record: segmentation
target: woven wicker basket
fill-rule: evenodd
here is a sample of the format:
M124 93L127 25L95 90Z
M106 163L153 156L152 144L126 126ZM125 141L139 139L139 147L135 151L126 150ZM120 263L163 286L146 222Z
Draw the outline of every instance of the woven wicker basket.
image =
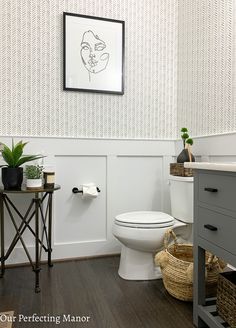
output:
M176 236L170 228L166 233L164 241L165 250L162 251L156 254L155 259L155 263L160 266L162 272L163 282L166 289L173 297L185 301L192 301L193 297L193 246L190 244L178 244ZM222 271L226 264L211 254L206 251L206 293L208 297L215 296L218 276L218 273ZM174 239L174 244L167 246L171 235Z
M192 177L193 175L193 170L189 168L185 168L184 165L184 163L170 163L170 175L179 176Z
M236 327L236 271L231 271L229 272L221 273L218 278L217 295L217 302L216 302L218 314L232 327Z

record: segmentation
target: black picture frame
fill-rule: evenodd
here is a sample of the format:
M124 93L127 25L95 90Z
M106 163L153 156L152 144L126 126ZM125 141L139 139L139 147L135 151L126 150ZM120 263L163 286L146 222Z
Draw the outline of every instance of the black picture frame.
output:
M63 90L68 91L76 91L115 94L120 95L124 95L124 66L125 44L125 22L121 20L116 20L93 16L82 15L73 13L63 12Z

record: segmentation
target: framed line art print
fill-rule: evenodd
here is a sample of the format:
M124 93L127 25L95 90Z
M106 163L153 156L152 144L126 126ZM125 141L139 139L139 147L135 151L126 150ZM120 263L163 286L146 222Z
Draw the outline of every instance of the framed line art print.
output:
M95 92L117 94L124 94L124 21L114 20L110 19L64 12L63 17L64 56L63 67L64 65L63 86L64 90L88 92Z

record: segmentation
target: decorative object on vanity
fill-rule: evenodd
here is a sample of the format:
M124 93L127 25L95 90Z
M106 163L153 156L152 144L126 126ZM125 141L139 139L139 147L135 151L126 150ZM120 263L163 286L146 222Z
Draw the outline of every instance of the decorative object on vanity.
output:
M158 253L155 257L155 263L161 267L163 282L165 287L169 294L178 299L185 301L193 301L193 246L190 244L178 244L176 235L171 228L166 233L164 239L164 250ZM206 292L209 297L216 295L216 290L218 275L225 268L226 264L208 252L206 254ZM168 245L168 243L171 235L174 240L174 244Z
M37 165L26 165L25 173L26 179L26 185L27 189L38 189L42 188L43 182L42 184L42 180L43 172L42 174L43 168L43 166Z
M123 21L92 16L88 16L63 12L64 49L64 77L63 84L64 90L120 94L124 94L124 28L125 22Z
M177 163L191 162L195 162L195 159L191 152L191 147L193 144L193 139L190 138L188 133L188 129L186 128L182 128L181 131L182 134L181 137L183 141L183 146L184 148L178 156L177 159Z
M236 327L236 271L228 271L230 272L225 272L220 274L219 276L217 290L217 296L216 307L219 315L232 327Z
M12 139L12 145L11 149L6 145L4 143L0 143L2 156L6 164L1 165L2 169L2 179L3 185L5 190L20 189L23 179L23 170L22 165L28 162L39 159L45 157L41 155L23 155L23 150L27 143L20 141L15 145Z

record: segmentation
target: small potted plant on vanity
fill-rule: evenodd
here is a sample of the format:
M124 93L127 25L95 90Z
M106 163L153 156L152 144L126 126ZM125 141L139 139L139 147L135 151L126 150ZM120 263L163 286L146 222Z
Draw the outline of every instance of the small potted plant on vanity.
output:
M9 190L20 189L23 179L23 169L22 165L28 162L39 159L45 157L41 155L23 155L23 150L27 143L20 141L15 145L12 139L12 147L10 148L6 145L4 143L0 143L0 151L2 155L3 159L6 163L6 164L0 166L2 169L2 180L4 187L4 189Z
M26 165L25 173L26 179L26 185L27 189L38 189L42 188L43 182L42 184L43 166L37 165Z

